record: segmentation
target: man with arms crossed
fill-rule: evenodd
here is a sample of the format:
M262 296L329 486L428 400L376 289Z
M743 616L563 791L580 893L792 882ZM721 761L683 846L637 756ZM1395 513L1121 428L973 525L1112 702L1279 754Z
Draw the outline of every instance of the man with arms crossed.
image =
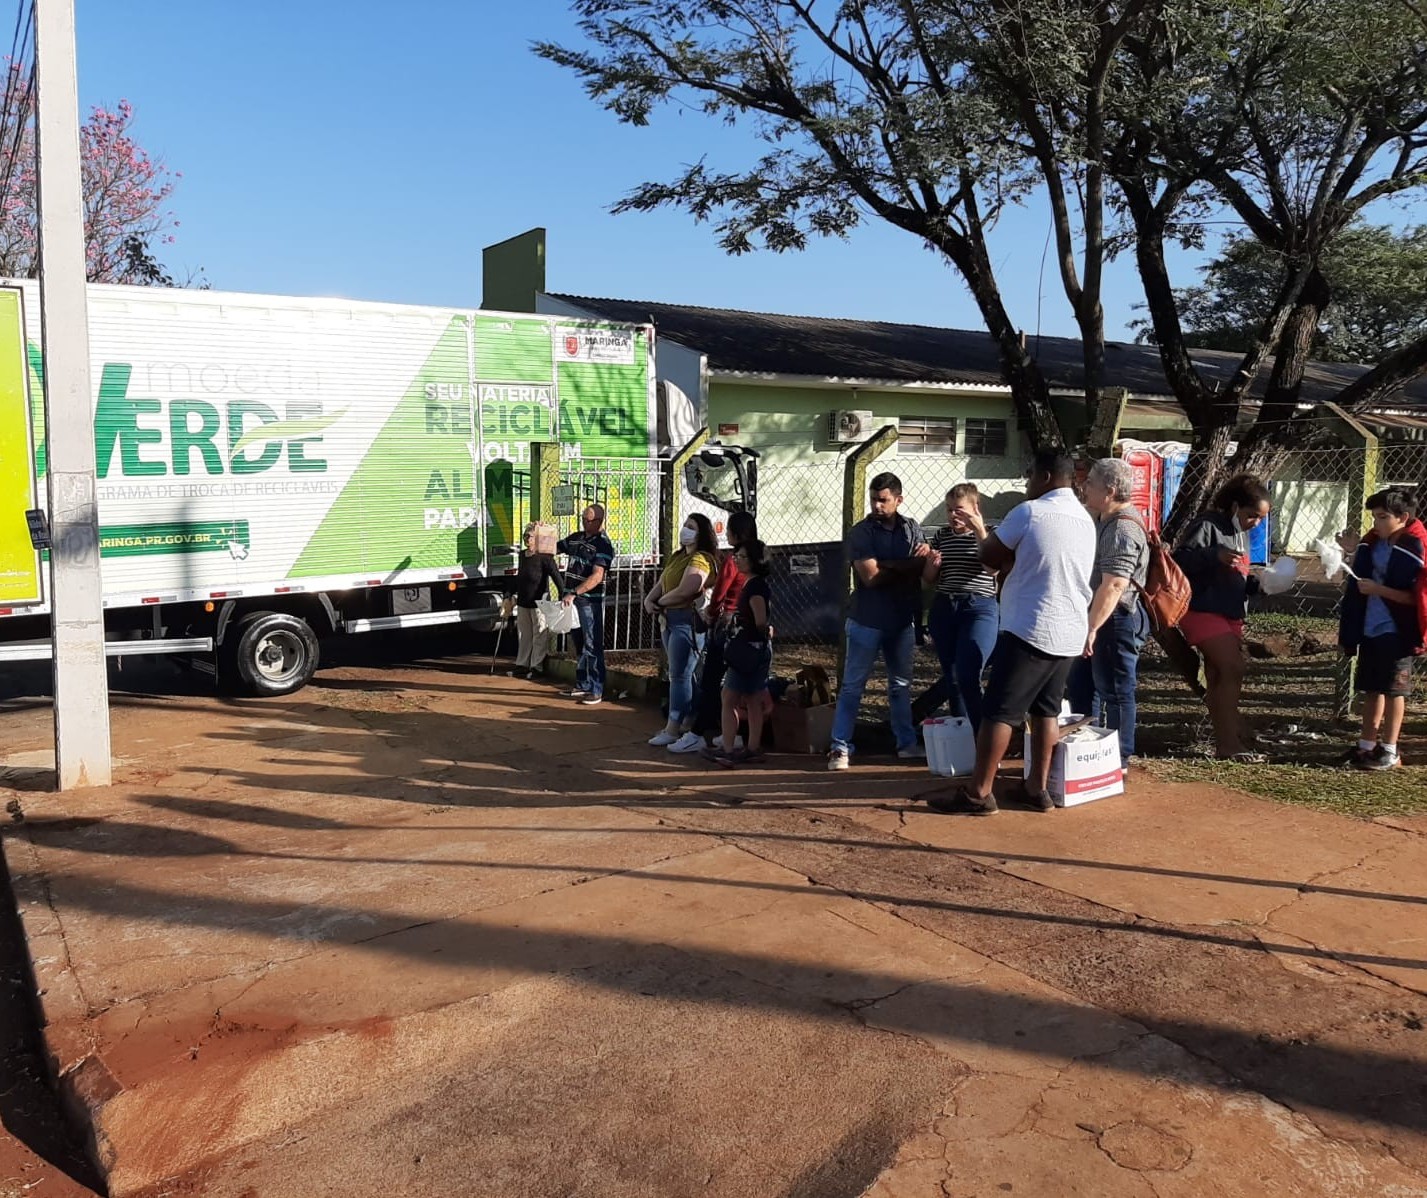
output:
M910 694L914 645L914 624L920 607L922 574L929 559L937 562L917 522L901 514L902 484L897 476L886 471L873 477L869 485L870 514L849 530L844 544L855 575L850 615L846 623L846 660L835 713L828 764L830 770L848 769L854 731L863 691L879 653L887 671L891 720L899 758L924 758L912 718Z

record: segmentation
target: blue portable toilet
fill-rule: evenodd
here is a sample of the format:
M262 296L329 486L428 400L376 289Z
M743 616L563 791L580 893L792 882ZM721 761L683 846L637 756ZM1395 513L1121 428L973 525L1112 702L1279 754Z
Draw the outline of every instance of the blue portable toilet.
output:
M1163 493L1161 517L1161 526L1167 521L1186 469L1191 447L1174 443L1173 447L1166 446L1162 456L1164 461L1163 474Z
M1271 514L1252 529L1249 535L1249 555L1251 564L1257 566L1268 565L1271 556L1272 532L1272 516Z

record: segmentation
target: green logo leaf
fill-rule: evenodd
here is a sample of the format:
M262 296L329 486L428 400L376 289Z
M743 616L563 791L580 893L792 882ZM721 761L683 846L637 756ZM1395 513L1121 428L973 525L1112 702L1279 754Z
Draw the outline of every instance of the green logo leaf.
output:
M329 416L275 422L260 424L244 433L233 446L232 453L237 454L252 446L275 440L295 439L314 435L326 429L344 416L346 408Z

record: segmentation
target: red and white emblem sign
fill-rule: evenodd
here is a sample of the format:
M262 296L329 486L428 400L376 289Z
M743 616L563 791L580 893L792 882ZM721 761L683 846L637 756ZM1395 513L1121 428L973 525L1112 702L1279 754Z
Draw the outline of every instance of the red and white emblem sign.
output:
M564 342L565 351L568 356L575 357L579 355L580 349L580 338L576 335L565 335Z

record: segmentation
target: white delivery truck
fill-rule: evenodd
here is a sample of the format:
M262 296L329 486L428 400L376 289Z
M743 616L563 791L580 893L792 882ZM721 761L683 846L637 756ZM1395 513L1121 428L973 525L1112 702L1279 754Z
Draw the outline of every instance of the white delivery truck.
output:
M660 486L679 485L690 500L736 509L752 503L757 456L730 446L698 455L676 484L661 469L658 430L674 427L656 382L653 328L550 316L189 290L91 285L88 297L103 591L109 654L178 652L242 693L276 695L297 690L313 675L322 636L457 623L496 628L521 511L515 480L528 475L532 441L558 442L562 457L649 466L620 516L627 527L658 528L645 508L661 501ZM44 508L45 444L38 292L30 282L0 287L0 661L44 658L50 654L45 554L31 543L26 511ZM645 561L657 544L624 545L621 550Z

